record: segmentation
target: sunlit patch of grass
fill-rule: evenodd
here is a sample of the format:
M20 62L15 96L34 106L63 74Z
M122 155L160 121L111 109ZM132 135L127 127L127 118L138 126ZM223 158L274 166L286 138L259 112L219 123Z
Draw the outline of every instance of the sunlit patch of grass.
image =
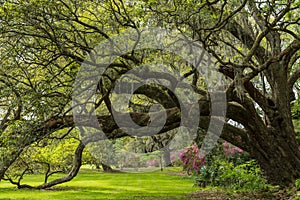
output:
M19 190L17 189L9 183L5 182L0 182L0 199L81 199L149 199L147 200L156 199L186 199L187 195L197 190L198 188L193 187L193 179L185 177L170 175L170 172L178 172L178 169L174 168L166 169L162 172L159 170L153 172L141 173L114 173L108 174L90 170L82 170L77 177L70 182L54 187L48 190L43 190L39 191L35 190ZM24 183L35 185L38 185L43 180L43 176L39 175L29 175L24 178Z

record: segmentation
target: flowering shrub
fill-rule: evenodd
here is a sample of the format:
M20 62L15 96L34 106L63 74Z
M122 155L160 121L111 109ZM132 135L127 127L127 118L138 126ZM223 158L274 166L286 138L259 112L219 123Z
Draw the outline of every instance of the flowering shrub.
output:
M243 188L243 189L251 191L258 188L263 188L266 186L265 181L259 168L255 161L250 158L248 153L237 147L227 142L225 142L215 148L208 154L204 157L199 155L200 151L198 147L195 143L180 153L179 156L183 164L183 169L189 173L187 174L193 173L197 175L196 182L197 186L205 187L209 185L214 186L223 186L227 188L239 189Z
M227 142L224 142L223 145L223 149L225 154L229 156L233 156L237 154L235 153L242 153L243 151L243 150L235 146L234 146Z
M178 155L183 163L183 166L184 170L188 172L189 175L191 171L193 173L199 174L201 167L205 165L206 161L206 159L204 156L200 156L199 154L199 150L198 146L194 143L190 147L186 149Z
M151 166L154 167L152 166L158 167L159 165L159 164L158 160L154 159L152 160L151 160L147 162L147 166Z

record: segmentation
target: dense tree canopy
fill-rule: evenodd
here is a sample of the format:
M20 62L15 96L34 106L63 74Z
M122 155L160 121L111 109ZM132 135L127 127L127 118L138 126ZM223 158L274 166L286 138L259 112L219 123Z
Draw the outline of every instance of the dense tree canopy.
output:
M21 165L27 171L33 163L26 163L23 158L34 147L45 145L51 141L75 138L77 147L75 151L73 167L66 177L42 184L37 188L46 188L72 179L77 173L81 164L82 153L87 143L103 139L94 137L83 143L78 136L75 128L72 108L78 106L72 100L75 79L81 65L88 56L91 66L102 65L94 57L98 56L94 49L99 44L129 29L135 31L138 37L143 27L159 27L178 31L184 36L192 38L195 43L199 44L216 59L214 64L225 80L223 91L227 98L227 111L221 138L243 149L256 159L270 183L288 185L300 176L300 154L292 117L300 119L297 111L299 106L300 50L300 19L299 15L300 1L255 1L251 0L237 1L183 1L179 0L165 1L122 1L40 0L13 0L0 2L0 53L0 89L0 146L1 150L0 179L7 179L14 182L10 175L10 169ZM113 139L127 136L126 132L119 128L113 117L114 109L111 105L116 99L112 91L118 79L131 70L147 63L157 64L163 60L164 64L175 71L179 71L181 76L193 89L197 97L201 113L199 125L199 135L208 128L209 120L214 117L211 108L212 100L205 84L205 78L193 66L170 53L151 49L134 49L126 54L121 55L108 66L99 81L96 93L91 97L101 129L106 133L106 138ZM149 83L137 89L133 95L130 106L122 111L130 112L133 121L142 126L149 126L149 108L159 102L166 110L166 123L153 139L153 145L164 146L173 136L164 133L179 127L183 108L173 92L165 87ZM161 78L171 82L167 72L160 72ZM145 73L150 77L159 77L157 73L149 71ZM19 183L18 187L30 187Z

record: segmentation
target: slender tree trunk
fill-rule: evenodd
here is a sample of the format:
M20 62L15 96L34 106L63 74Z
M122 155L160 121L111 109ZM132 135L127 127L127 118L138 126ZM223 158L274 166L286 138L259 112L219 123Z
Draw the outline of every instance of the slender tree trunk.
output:
M4 176L5 172L6 172L7 168L3 167L1 167L0 172L0 182Z
M101 166L102 166L104 172L112 172L113 170L111 167L101 162Z
M100 171L100 167L99 164L96 164L96 167L97 171Z
M23 149L24 148L20 148L20 150L16 153L17 152L12 153L12 152L7 153L8 155L4 157L3 156L2 162L3 162L1 166L0 167L0 182L3 179L5 174L8 169L15 161L21 153Z
M167 145L164 149L163 156L166 168L167 167L173 166L172 165L171 156L170 151Z

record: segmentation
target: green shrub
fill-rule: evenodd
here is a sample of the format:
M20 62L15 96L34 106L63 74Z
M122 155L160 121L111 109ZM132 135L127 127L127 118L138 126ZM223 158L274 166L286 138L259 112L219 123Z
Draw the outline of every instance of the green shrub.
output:
M297 189L298 191L300 188L300 179L297 179L295 182L295 186Z
M196 184L199 186L204 187L208 185L215 186L219 186L234 189L236 190L241 189L252 190L262 188L266 185L259 168L254 160L251 160L241 164L235 166L233 162L229 162L220 160L215 160L211 165L207 165L201 168L199 176L196 179Z

